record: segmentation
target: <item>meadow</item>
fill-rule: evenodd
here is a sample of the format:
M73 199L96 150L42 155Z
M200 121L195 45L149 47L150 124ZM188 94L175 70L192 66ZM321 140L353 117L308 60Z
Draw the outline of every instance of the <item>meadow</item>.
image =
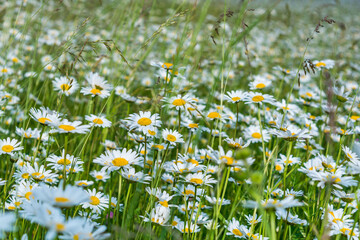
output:
M0 3L0 208L0 239L32 239L95 240L108 239L207 239L298 240L359 239L360 163L360 58L359 3L355 1L205 0L104 0L82 1L58 0L45 1L31 0L11 0Z

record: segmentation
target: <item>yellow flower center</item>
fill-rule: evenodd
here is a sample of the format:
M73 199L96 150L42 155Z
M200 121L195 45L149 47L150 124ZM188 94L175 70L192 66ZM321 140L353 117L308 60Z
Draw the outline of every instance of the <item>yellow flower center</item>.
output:
M197 166L199 165L199 162L197 160L193 159L187 159L187 162L190 163L191 163Z
M25 194L25 198L28 200L30 200L30 196L32 195L32 192L28 192Z
M157 133L156 132L151 130L148 130L148 133L153 136Z
M313 97L312 93L308 92L306 92L306 95L309 97Z
M355 236L355 232L354 234L351 229L344 227L345 228L341 228L340 230L345 236L347 231L349 232L349 235L354 236Z
M101 94L101 91L99 89L95 88L93 88L90 92L95 95L100 94Z
M22 175L23 180L24 179L28 179L29 177L29 173L25 173L23 174Z
M66 84L62 84L60 87L62 91L68 91L70 89L70 85Z
M163 150L164 148L164 146L162 145L153 145L152 147L156 148L160 150Z
M103 123L102 119L98 118L95 118L93 121L93 123L98 124L103 124Z
M221 118L220 114L217 112L210 112L208 115L208 117L213 119L216 118Z
M29 135L26 133L24 133L24 137L27 138L31 138L32 134L29 134Z
M226 160L226 164L229 165L233 164L234 163L234 159L231 157L226 156L222 156L221 159L225 159Z
M191 190L185 190L185 195L195 195L195 192ZM183 193L184 195L184 192Z
M56 229L57 231L61 231L65 230L65 225L63 224L57 223L56 225Z
M167 207L168 207L168 201L164 200L165 201L161 201L159 202L162 206Z
M115 166L119 167L127 165L129 162L124 158L123 158L119 157L121 158L116 158L112 160L112 164Z
M242 236L243 235L240 231L240 230L236 228L232 230L232 233L238 236Z
M39 118L38 120L40 123L45 124L46 120L47 121L51 122L51 120L47 118Z
M59 125L59 128L64 130L65 131L72 131L76 129L76 128L70 125Z
M354 115L350 117L352 118L351 119L355 121L359 119L360 117L360 116Z
M198 178L193 178L189 180L191 181L189 182L197 184L202 184L203 182L203 180Z
M171 142L175 142L176 141L176 137L174 135L170 134L168 134L166 139Z
M316 65L316 67L323 67L327 65L323 62L318 62Z
M150 118L142 117L144 118L140 118L137 122L139 125L143 126L147 126L151 124L152 122Z
M70 160L66 159L67 160L63 159L61 159L57 161L57 164L65 165L69 165L71 162Z
M186 101L182 99L175 99L172 104L176 106L182 106L186 104Z
M3 145L2 147L2 151L9 153L10 152L14 150L14 147L10 145Z
M94 205L98 205L100 202L99 198L98 198L95 196L91 196L90 199L90 204Z
M96 178L100 180L104 178L103 177L102 175L97 175Z
M256 85L256 88L261 89L266 87L266 85L262 83L260 83Z
M188 126L191 128L198 128L198 124L194 123L190 123Z
M241 100L241 98L239 97L234 97L230 99L235 102Z
M261 134L256 132L251 135L253 138L260 139L261 138Z
M69 202L69 199L65 197L56 197L55 200L55 202L60 203L64 203Z
M163 68L168 69L174 65L171 63L163 63L162 66Z
M38 172L34 172L36 173L32 173L32 177L36 178L37 179L43 179L45 177L42 173Z
M252 99L252 101L256 102L260 102L264 100L264 97L260 95L256 95L258 96L254 96Z

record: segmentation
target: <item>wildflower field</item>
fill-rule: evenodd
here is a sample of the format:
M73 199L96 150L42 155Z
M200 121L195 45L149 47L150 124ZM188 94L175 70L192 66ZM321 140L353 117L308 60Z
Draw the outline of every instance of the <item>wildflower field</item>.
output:
M0 208L0 239L64 239L68 240L115 239L152 239L223 240L227 239L280 240L284 239L325 240L359 239L360 163L360 38L359 15L360 5L359 1L185 0L114 0L70 1L10 0L0 2Z

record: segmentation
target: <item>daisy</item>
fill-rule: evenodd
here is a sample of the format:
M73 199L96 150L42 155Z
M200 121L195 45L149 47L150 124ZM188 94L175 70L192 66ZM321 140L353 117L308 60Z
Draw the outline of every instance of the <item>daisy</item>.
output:
M81 188L67 184L64 190L61 181L59 187L51 188L46 185L42 185L34 190L33 189L33 194L34 198L43 202L58 207L69 207L76 206L82 203L89 201L89 196Z
M185 180L185 182L198 186L204 185L211 186L211 184L215 183L218 181L214 179L209 175L204 174L206 173L201 173L201 172L199 173L189 174L185 177L180 176Z
M245 217L249 225L255 225L261 222L262 220L262 216L257 217L257 216L256 212L255 215L245 215Z
M9 137L6 139L1 139L0 142L0 155L4 154L8 154L8 155L12 156L15 152L23 149L24 148L20 146L20 142L19 142L15 139L10 139Z
M70 219L67 223L66 231L61 234L63 235L59 236L59 239L65 239L63 240L72 239L85 239L83 240L92 239L103 240L108 239L111 237L110 233L105 233L106 229L106 227L95 222L90 221L84 218L76 218L74 219Z
M53 154L46 158L46 161L50 163L48 165L52 167L52 169L54 169L58 171L63 171L64 167L66 167L66 171L70 171L70 168L73 169L78 166L84 163L82 162L84 161L80 161L80 159L73 156L67 153L65 158L65 150L62 150L62 152L61 156L58 156Z
M78 180L80 181L75 181L75 184L80 187L87 187L93 185L94 182L92 181L82 180Z
M52 83L53 83L54 89L55 91L59 91L62 94L66 94L64 95L68 96L74 93L79 87L79 86L76 80L72 77L67 77L61 76L63 77L55 78Z
M183 96L179 95L168 98L164 98L163 101L168 103L170 108L174 108L177 110L185 110L193 106L189 104L193 102L193 101L191 97L187 94Z
M106 98L106 97L110 96L111 87L108 83L107 85L107 81L97 73L92 73L91 71L86 77L89 87L84 87L81 89L81 93L83 93L85 95L90 95L93 97L98 96L102 98Z
M342 149L345 155L345 159L349 161L350 161L355 164L360 165L360 159L356 153L350 150L350 148L346 146L342 146Z
M249 146L250 144L249 140L248 142L247 140L246 144L240 136L239 138L234 140L235 139L229 138L224 139L224 141L228 143L231 147L239 149L245 148Z
M228 205L232 202L230 200L219 198L207 196L205 196L206 200L213 205Z
M247 93L240 90L235 90L237 91L228 91L226 95L225 94L224 99L228 101L230 103L237 103L241 101L243 101L247 94Z
M92 114L84 116L86 117L84 118L91 123L90 124L95 126L98 127L106 128L111 126L111 122L108 120L103 116L97 116Z
M300 108L296 105L295 104L287 103L286 100L282 99L282 103L278 102L276 104L278 110L283 110L284 112L287 111L290 115L294 115L296 113L300 112Z
M184 143L182 136L178 131L169 129L164 129L162 132L162 136L164 140L168 142L168 144L174 145L175 147L176 143Z
M82 203L83 208L89 208L95 213L99 213L106 208L108 208L109 204L109 200L107 196L100 192L96 192L96 189L92 189L94 190L86 190L87 194L91 201Z
M159 204L163 206L164 207L168 207L171 206L167 203L175 196L172 196L165 191L161 192L161 190L160 188L154 189L152 189L148 187L147 186L146 190L149 194L155 196L157 199Z
M30 117L36 121L44 125L48 125L52 123L60 120L59 118L59 114L56 112L44 107L40 107L40 109L31 108L30 111Z
M260 205L256 202L250 200L245 202L244 206L250 208L255 208L260 206L266 209L274 209L278 210L280 209L284 209L301 206L304 204L300 202L292 196L287 196L287 197L281 200L273 199L269 198L271 199L261 201Z
M333 190L333 194L337 197L341 199L343 201L347 203L353 202L356 198L354 193L350 193L348 194L343 191L335 190Z
M312 63L316 66L315 67L322 69L323 68L330 69L334 67L335 63L335 61L330 59L327 59L323 60L320 61L316 60Z
M33 129L29 128L25 130L26 129L16 127L16 134L20 136L21 137L23 137L29 139L39 139L40 137L40 133L41 131L35 128L36 129Z
M304 192L302 190L298 191L296 191L292 189L288 190L290 189L286 189L285 194L285 196L289 196L290 195L298 197L303 196Z
M64 133L73 133L84 134L90 131L90 125L81 125L82 123L81 121L77 121L71 122L66 119L62 120L60 120L53 122L51 122L51 126L55 128L53 131L53 132Z
M123 177L129 180L134 182L138 182L146 184L151 180L151 177L147 175L142 172L136 172L134 167L133 169L132 167L130 168L123 169L121 173Z
M301 162L299 157L294 157L291 155L290 154L289 159L286 158L288 157L282 154L280 154L280 159L278 159L276 160L276 164L279 163L285 165L291 165L289 166L296 164L301 163Z
M173 64L171 63L156 61L152 61L151 60L150 65L153 66L169 70L173 68Z
M251 82L249 84L250 89L253 90L261 90L270 86L271 86L271 81L263 77L259 76L255 76L255 79Z
M1 65L3 66L0 66L0 76L5 77L8 75L12 74L14 71L13 69L5 65Z
M298 215L293 215L289 212L283 209L276 211L276 215L278 219L281 219L291 224L297 224L303 226L304 226L308 225L307 221L299 218Z
M140 111L139 114L133 113L135 114L130 114L126 121L128 123L130 130L135 129L147 135L148 131L152 131L153 128L162 126L161 125L160 116L156 114L151 115L151 112L144 112Z
M255 143L262 142L262 138L264 141L264 142L268 142L270 140L270 136L267 130L263 128L261 132L259 126L251 126L247 128L246 128L244 132L244 135L248 142L249 141L251 143Z
M139 156L139 154L132 150L128 150L124 148L122 151L118 150L108 150L98 158L94 159L94 163L97 163L105 167L108 171L112 171L131 167L131 165L135 165L139 164L142 159L143 158Z
M201 196L205 193L205 189L198 188L193 185L190 184L185 186L180 184L181 185L176 185L176 186L173 190L175 191L177 196L184 196L188 198L189 197L195 197L195 193L197 196Z
M101 143L106 149L107 150L112 150L118 148L116 143L114 141L106 140L104 140L106 141Z
M219 151L216 151L212 149L209 147L211 152L210 155L212 160L216 162L219 166L219 164L224 163L227 165L237 165L237 161L234 159L233 155L233 151L230 150L225 153L225 152L222 146L219 146Z
M35 161L34 166L33 168L29 162L26 166L27 170L26 170L33 179L37 180L44 181L48 178L50 178L57 174L55 174L50 171L52 170L46 170L44 166L44 165L39 166Z
M207 118L211 120L222 119L222 117L220 113L217 109L211 109L208 111Z
M316 185L319 186L317 187L324 188L326 184L330 184L339 189L342 189L342 187L356 186L357 185L357 181L351 176L342 176L345 174L344 169L340 168L339 167L336 171L332 172L324 172L308 171L307 174L313 181L318 181L320 182Z
M266 94L264 94L256 92L248 92L246 98L245 96L244 101L246 104L255 103L261 104L264 103L269 103L273 105L275 104L275 100L273 96Z
M179 222L177 226L175 228L179 230L180 232L185 233L189 233L198 232L202 229L199 226L191 222L189 227L189 223L188 222L184 223L182 220L181 222Z
M154 223L156 223L160 225L164 225L169 221L170 217L170 209L159 204L154 208L151 211L149 217L144 217L144 222L148 222L150 221Z
M15 196L11 196L7 201L5 204L5 209L15 211L13 210L20 209L23 202L23 200L22 199Z
M236 238L245 238L245 228L247 228L243 225L240 225L239 221L237 221L234 217L229 223L227 227L228 233L227 231L226 235L231 235L235 237Z
M347 239L352 239L356 240L360 239L358 237L360 233L359 232L358 226L357 225L354 229L352 225L346 224L340 221L337 222L332 224L331 225L331 231L329 232L330 236L341 234L347 237Z
M162 180L168 183L173 184L174 180L174 177L171 175L167 173L166 173L161 176Z
M201 166L186 162L184 163L177 161L178 162L173 161L171 162L166 162L163 167L164 168L166 172L180 174L192 172L197 172L202 170L206 167L205 166Z
M344 85L341 85L341 87L334 87L333 90L337 100L343 103L349 101L353 101L351 100L353 99L348 96L352 93L351 91L345 92L345 88Z
M127 92L127 88L123 86L116 86L115 89L115 94L119 96L123 95L121 94L126 94Z
M94 170L90 172L90 175L96 179L97 181L101 181L106 182L106 180L110 178L109 174L104 170L106 169L103 169L99 171Z

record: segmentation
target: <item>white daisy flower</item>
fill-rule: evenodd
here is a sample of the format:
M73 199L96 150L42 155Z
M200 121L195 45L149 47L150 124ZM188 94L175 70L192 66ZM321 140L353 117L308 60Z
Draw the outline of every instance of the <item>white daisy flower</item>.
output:
M92 114L84 116L86 117L84 118L91 123L90 124L95 126L98 127L106 128L111 126L111 122L108 120L103 116L97 116Z

